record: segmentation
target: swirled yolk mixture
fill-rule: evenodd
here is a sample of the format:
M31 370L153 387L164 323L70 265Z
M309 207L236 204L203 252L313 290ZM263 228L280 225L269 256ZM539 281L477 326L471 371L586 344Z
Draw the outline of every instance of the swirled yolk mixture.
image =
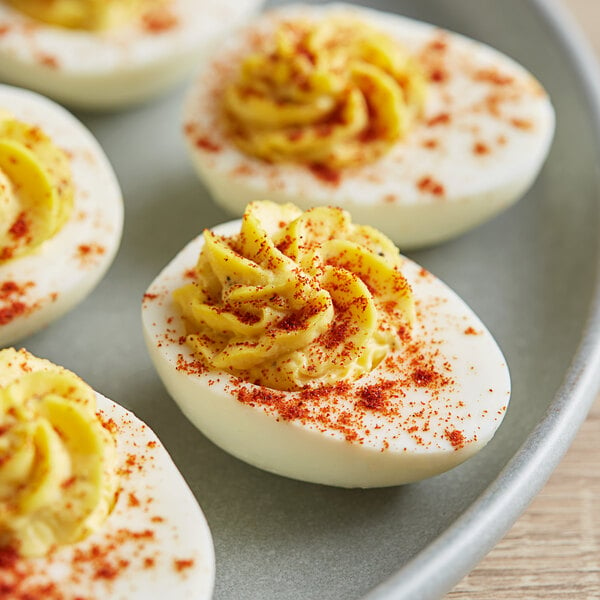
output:
M254 383L280 390L297 390L309 384L323 384L355 379L370 371L391 351L399 347L403 331L414 321L414 303L410 286L400 271L401 258L397 249L390 240L371 227L351 224L348 212L336 208L320 207L303 212L291 204L279 205L269 202L250 203L243 217L240 234L229 237L219 236L208 230L204 234L204 245L197 263L194 282L175 290L174 298L182 313L188 329L187 341L197 357L212 369L223 370Z
M0 263L28 254L57 233L70 217L74 201L74 189L68 156L38 127L19 121L2 112L0 116Z
M117 478L115 471L115 441L96 416L96 404L94 391L73 373L22 351L0 350L0 545L13 547L23 556L40 556L48 553L53 547L78 541L99 528L112 509L116 498Z
M272 36L260 42L258 50L244 59L236 79L226 90L224 96L225 120L232 139L243 152L270 162L292 161L335 168L372 162L385 153L390 147L404 136L423 108L425 95L425 77L415 60L389 36L357 20L332 18L320 22L296 21L282 23Z
M127 22L137 15L150 9L159 8L169 0L7 0L9 4L31 17L37 20L53 25L67 28L94 31L112 28Z

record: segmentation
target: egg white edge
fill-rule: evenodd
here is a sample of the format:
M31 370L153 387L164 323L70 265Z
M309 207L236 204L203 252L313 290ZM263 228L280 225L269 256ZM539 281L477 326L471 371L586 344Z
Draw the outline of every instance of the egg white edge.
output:
M212 15L197 6L199 0L174 0L172 11L179 23L171 30L158 33L146 33L134 27L126 27L114 34L100 35L88 32L68 30L39 22L0 2L0 24L8 27L7 31L0 35L0 78L11 84L27 87L71 105L93 110L108 110L122 108L142 101L166 91L191 72L211 43L250 16L258 11L264 0L226 0L227 11L222 15L223 1L212 7ZM59 66L44 64L40 57L52 57ZM27 34L21 33L21 25L35 23L35 28L26 28Z
M472 345L467 354L476 364L476 377L481 377L480 388L472 402L465 398L465 414L479 407L485 386L485 410L501 415L486 420L483 430L477 431L478 440L456 450L450 443L433 451L413 445L408 453L400 450L402 445L411 443L404 433L386 452L372 446L348 443L337 431L318 432L316 427L296 421L277 420L260 406L251 407L242 403L222 389L232 379L229 374L216 371L198 375L177 371L178 354L188 361L194 361L193 355L186 345L165 343L165 330L169 332L167 337L176 339L185 333L185 327L170 299L171 291L188 281L182 276L185 270L194 267L203 242L200 236L187 245L165 268L148 288L147 295L155 295L166 302L145 301L142 306L142 318L145 341L152 361L167 390L183 412L202 433L217 445L238 458L267 471L301 480L343 487L379 487L403 484L433 476L456 466L484 447L494 434L503 419L510 396L510 376L506 362L493 337L469 307L449 288L438 279L430 276L433 282L428 293L444 292L452 306L459 307L465 320L458 323L452 337ZM403 272L413 287L416 298L427 287L417 282L418 265L405 258ZM213 229L218 235L230 235L239 230L240 221L233 221ZM360 386L377 382L377 377L383 367L381 365L360 380ZM477 329L479 336L465 336L462 332L469 325ZM251 384L243 384L249 389L256 388Z
M540 133L519 155L519 160L510 159L514 173L494 175L501 183L493 185L479 180L472 186L468 177L486 165L484 160L494 161L493 156L473 160L473 165L459 183L460 193L451 193L441 199L408 188L408 182L397 179L383 182L368 179L382 164L391 172L397 159L405 160L407 152L419 151L418 158L407 167L407 173L419 173L421 157L427 158L428 154L418 147L417 139L423 134L424 127L418 126L387 155L371 165L344 173L340 185L334 186L319 181L304 167L290 164L267 165L240 152L218 129L217 144L221 149L216 153L197 147L189 134L184 135L194 168L215 200L232 214L239 216L248 202L266 199L282 203L293 202L304 210L319 205L336 205L350 210L357 222L373 224L405 250L443 242L459 235L495 216L520 199L532 185L543 165L552 143L555 125L555 113L547 94L534 109ZM353 14L368 21L402 41L403 36L424 40L436 32L446 32L462 46L475 49L485 63L500 64L516 75L530 77L530 73L521 65L496 49L462 35L402 16L355 5L334 3L323 6L293 5L266 13L248 24L250 28L276 20L309 14L317 16L340 12ZM207 59L188 92L183 111L183 124L200 123L205 127L211 115L199 115L195 107L206 101L206 77L214 77L211 67L212 60L236 51L241 43L233 36L214 55ZM528 134L511 132L525 142ZM236 170L240 167L249 169L250 174L242 174ZM391 204L384 200L390 195L396 198ZM398 192L397 185L404 185L402 192ZM510 148L518 149L515 143Z
M61 148L74 153L71 164L75 187L75 201L71 217L61 230L32 254L0 264L0 283L7 281L25 282L34 281L36 287L22 299L28 305L41 297L41 305L31 313L18 316L0 328L0 348L30 335L62 316L86 297L101 280L112 263L119 247L122 233L124 209L120 187L115 174L102 148L85 126L65 109L52 101L36 93L0 84L0 106L25 122L38 125ZM104 253L83 263L77 252L78 247L97 240L102 242ZM55 292L59 294L54 301L49 296ZM86 218L79 218L83 210Z
M97 408L102 420L112 419L116 425L117 457L116 469L128 468L127 459L132 455L136 457L130 475L121 475L119 479L120 492L113 510L101 527L82 541L57 548L47 557L21 559L33 573L24 585L51 582L65 595L82 595L86 597L143 600L150 598L171 598L175 600L208 600L212 596L215 574L214 550L211 533L202 510L177 467L155 433L131 412L96 392ZM90 554L94 548L100 549L99 560L115 566L122 558L130 563L119 570L114 578L105 579L93 576L94 570L99 563L81 561L77 556ZM180 573L174 566L176 560L191 561L191 565ZM124 539L123 544L111 553L107 550L119 537ZM143 562L148 556L154 560L152 567L145 567ZM80 582L73 581L73 562ZM132 493L139 505L131 506ZM142 541L135 541L135 534L142 534ZM148 539L142 533L152 531L152 537Z

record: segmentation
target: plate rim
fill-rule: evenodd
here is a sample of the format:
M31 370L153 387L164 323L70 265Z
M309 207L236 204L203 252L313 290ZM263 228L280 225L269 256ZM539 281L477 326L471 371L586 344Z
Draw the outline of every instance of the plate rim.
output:
M454 587L489 552L511 527L544 485L568 449L587 416L600 388L600 244L596 253L596 269L592 295L582 337L561 384L543 417L500 473L486 489L451 526L391 576L373 588L364 596L364 600L398 600L418 598L424 600L440 598ZM571 64L582 86L588 105L597 145L600 145L600 90L599 65L590 44L573 16L560 0L529 0L529 4L551 30Z

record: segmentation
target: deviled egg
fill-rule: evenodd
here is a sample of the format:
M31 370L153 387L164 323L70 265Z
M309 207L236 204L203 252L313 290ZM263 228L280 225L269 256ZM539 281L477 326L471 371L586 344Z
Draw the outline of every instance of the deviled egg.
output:
M144 334L152 360L167 389L187 417L214 443L253 466L300 480L345 487L372 487L397 485L432 476L456 466L486 445L503 419L510 396L510 381L506 362L490 333L462 300L433 275L401 255L391 241L372 227L353 225L347 212L335 207L317 207L303 212L292 204L250 203L242 220L224 224L192 240L153 281L144 297L142 311Z
M258 10L263 0L222 0L216 3L205 0L51 0L0 0L0 78L9 83L31 88L65 103L91 109L115 108L138 102L167 90L187 75L195 65L203 51L222 34Z
M21 350L0 350L0 585L5 597L20 600L31 598L141 599L159 598L203 600L211 597L214 578L214 555L210 532L199 505L161 443L151 430L131 413L97 393L70 371Z
M106 156L94 138L77 119L55 103L32 92L0 85L0 346L5 346L33 333L62 315L85 297L99 281L113 260L120 241L123 221L123 208L120 188Z
M322 6L294 5L264 14L222 44L202 66L185 105L184 132L195 167L216 201L238 216L247 202L267 198L282 203L291 202L303 209L330 203L349 210L358 221L375 226L405 249L437 243L460 234L500 212L523 195L535 179L548 153L554 130L554 112L546 92L534 77L513 60L488 46L431 25L395 15L341 3Z

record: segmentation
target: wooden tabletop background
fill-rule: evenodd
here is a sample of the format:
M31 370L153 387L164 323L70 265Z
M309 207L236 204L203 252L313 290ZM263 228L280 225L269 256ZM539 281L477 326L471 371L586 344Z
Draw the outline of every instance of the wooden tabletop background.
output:
M588 417L570 449L546 485L527 510L486 558L446 596L445 600L600 600L600 397L598 397ZM563 0L563 4L571 10L594 49L600 63L600 0Z

